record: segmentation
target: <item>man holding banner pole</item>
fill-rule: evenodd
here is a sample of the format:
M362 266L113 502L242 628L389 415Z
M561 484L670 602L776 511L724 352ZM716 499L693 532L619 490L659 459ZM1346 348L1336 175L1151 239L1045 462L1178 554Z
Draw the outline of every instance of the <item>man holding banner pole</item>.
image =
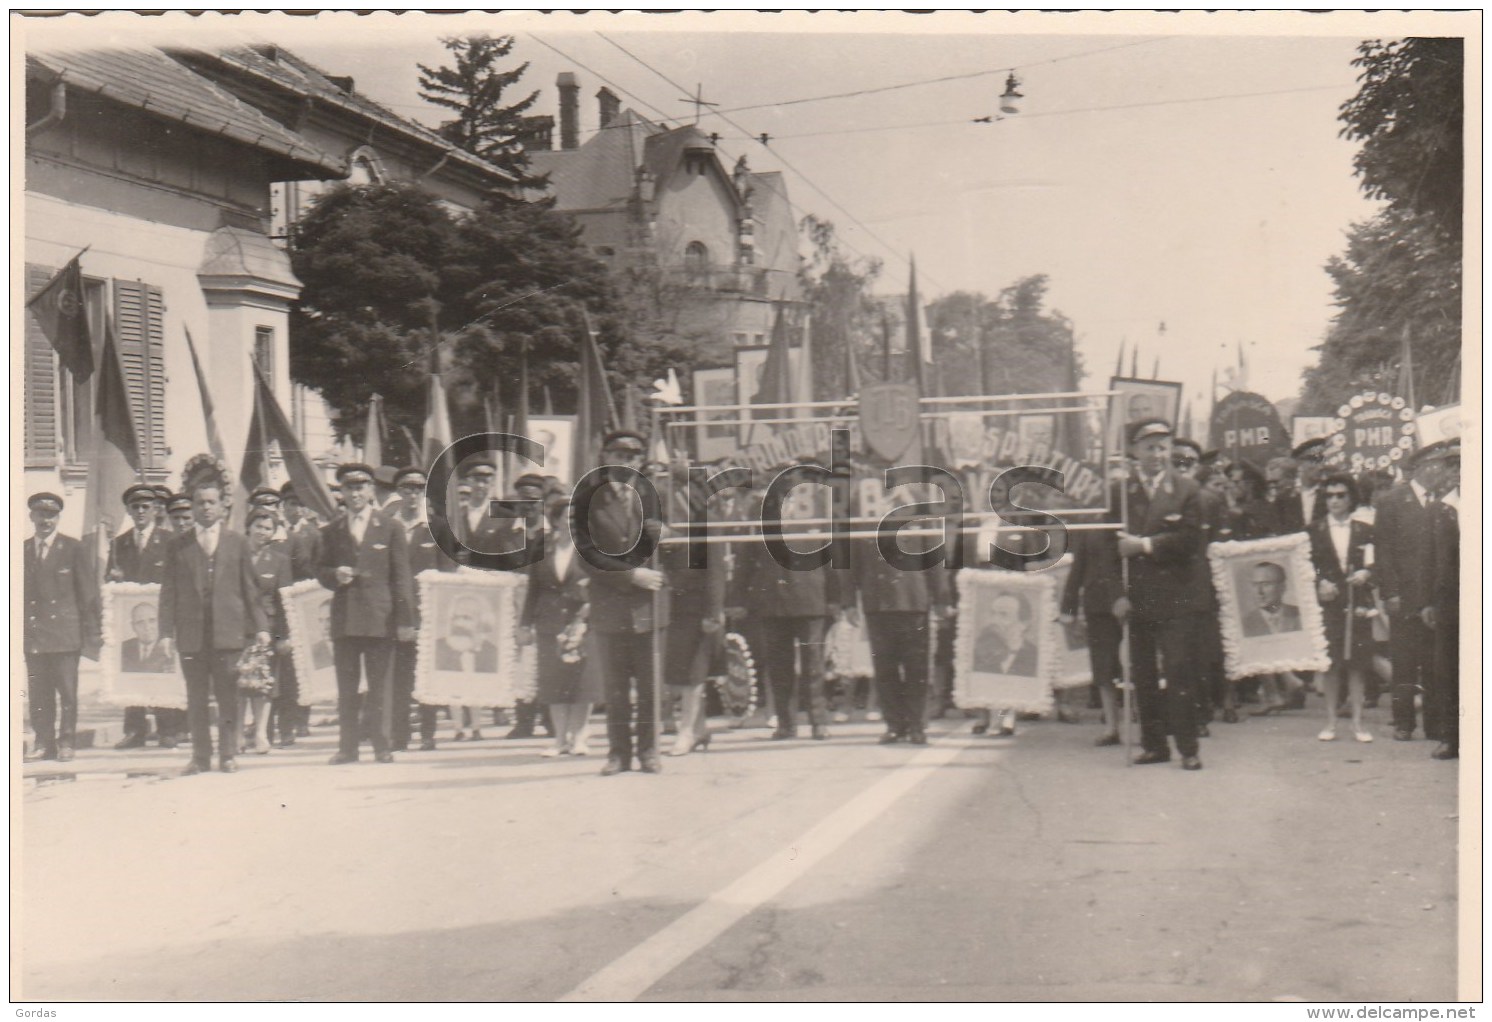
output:
M1125 623L1132 685L1139 709L1142 751L1133 761L1137 765L1164 763L1172 758L1166 734L1173 736L1185 770L1200 770L1194 685L1197 681L1193 639L1202 625L1199 608L1207 607L1207 579L1198 485L1171 466L1172 428L1164 419L1148 418L1129 424L1126 435L1136 471L1120 486L1115 502L1124 526L1118 535L1119 554L1124 560L1127 595L1116 603L1115 614Z

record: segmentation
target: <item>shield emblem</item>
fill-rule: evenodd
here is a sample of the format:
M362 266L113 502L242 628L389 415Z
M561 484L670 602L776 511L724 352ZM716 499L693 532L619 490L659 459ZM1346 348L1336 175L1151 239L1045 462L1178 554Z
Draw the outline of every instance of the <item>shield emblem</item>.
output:
M861 431L869 451L884 460L891 461L901 457L919 435L919 393L914 383L880 383L863 387L860 394L859 416Z

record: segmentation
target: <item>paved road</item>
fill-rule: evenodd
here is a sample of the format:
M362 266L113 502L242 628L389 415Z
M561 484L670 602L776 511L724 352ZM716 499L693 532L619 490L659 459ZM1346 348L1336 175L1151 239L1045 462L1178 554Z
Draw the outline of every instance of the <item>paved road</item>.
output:
M29 999L579 999L1448 1000L1456 997L1456 765L1430 761L1428 743L1390 743L1383 720L1375 744L1315 742L1316 719L1302 715L1215 727L1196 775L1166 765L1125 769L1121 750L1091 748L1094 726L1031 723L1014 740L973 737L961 722L943 721L930 748L875 746L876 724L840 725L832 742L771 743L762 729L725 732L710 753L667 761L664 775L598 778L599 759L542 760L542 741L450 745L385 766L328 767L329 729L295 750L245 760L241 773L165 780L111 778L37 786L23 797L18 937L23 996ZM74 766L96 774L171 756L85 753Z

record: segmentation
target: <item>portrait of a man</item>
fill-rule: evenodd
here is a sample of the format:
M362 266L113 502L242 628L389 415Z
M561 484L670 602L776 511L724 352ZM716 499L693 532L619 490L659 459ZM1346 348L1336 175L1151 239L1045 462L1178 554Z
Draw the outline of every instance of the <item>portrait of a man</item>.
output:
M316 638L311 647L311 656L313 668L317 670L333 668L333 657L330 622L331 610L331 599L327 598L319 603L316 610L317 624Z
M1243 615L1242 625L1245 638L1300 631L1302 627L1301 612L1297 606L1284 602L1287 588L1287 574L1283 566L1273 561L1259 561L1249 568L1248 583L1255 605Z
M130 625L134 636L120 644L120 668L122 672L160 674L174 672L174 662L162 648L159 641L157 605L151 601L143 601L134 605L130 612Z
M979 672L1030 677L1036 677L1038 665L1037 649L1030 636L1032 614L1028 602L1021 596L1011 593L998 593L990 601L985 619L988 623L979 633L975 643L973 657L974 669Z
M447 627L436 643L436 670L466 673L493 673L497 671L498 657L496 644L489 638L484 623L485 609L481 601L475 597L462 595L452 600Z

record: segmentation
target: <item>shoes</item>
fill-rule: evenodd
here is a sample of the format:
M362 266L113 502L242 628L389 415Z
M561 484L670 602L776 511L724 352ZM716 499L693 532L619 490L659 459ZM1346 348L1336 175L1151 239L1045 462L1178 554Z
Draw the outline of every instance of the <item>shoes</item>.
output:
M358 754L352 753L338 752L329 759L329 765L342 765L358 762Z
M812 725L811 732L812 739L821 741L826 740L830 737L828 728L824 725Z
M1459 758L1459 749L1447 743L1441 743L1431 754L1431 758L1438 760L1451 760Z
M540 752L541 758L555 758L564 755L567 750L561 746L551 745ZM676 752L673 754L680 754Z
M396 741L390 744L390 752L404 752L408 751L408 743L405 741Z
M850 721L850 717L849 714L842 711L835 711L830 719L835 723L846 723Z
M1222 713L1222 722L1231 724L1239 722L1239 717L1236 709L1230 707L1224 709Z
M878 722L882 720L884 716L878 711L872 710L867 712L866 716L866 720L870 722Z
M470 736L470 741L476 742L485 739L480 729L473 729L473 730Z
M1316 738L1321 741L1334 741L1336 737L1335 729L1328 728L1321 731Z
M146 740L143 735L135 734L129 734L114 745L114 750L124 750L142 747L145 745Z
M177 748L179 741L175 736L164 736L159 739L159 748L171 750Z
M907 736L907 741L911 744L924 746L928 744L928 740L926 734L921 728L910 730Z
M310 737L309 727L303 724L296 727L295 732L295 737Z
M1412 730L1396 729L1392 738L1396 741L1409 741L1413 740L1413 734Z
M1304 709L1306 702L1305 688L1300 688L1291 694L1284 705L1284 708L1293 710Z
M610 756L601 771L601 776L610 776L625 772L630 771L631 767L629 763L625 763L619 758Z
M534 738L534 731L532 727L514 726L505 736L506 740ZM480 731L474 733L473 740L477 740L480 736Z
M180 776L192 776L206 772L210 769L210 765L201 762L197 760L192 760L182 772Z
M256 741L254 748L254 754L259 755L266 755L270 753L271 748L267 741L262 742Z
M224 773L236 773L238 770L236 760L232 758L224 759L220 762L220 770Z
M25 755L25 761L30 762L57 759L58 753L55 748L38 747Z
M385 750L374 753L374 762L381 764L389 764L395 762L394 757L391 751Z
M775 741L796 739L797 735L797 728L778 727L771 736L771 740Z
M1145 751L1133 760L1134 765L1147 765L1165 763L1169 762L1171 757L1168 752Z
M1120 737L1116 732L1109 732L1097 738L1093 744L1097 747L1105 747L1116 746L1122 743Z
M885 745L893 744L901 740L902 736L898 732L888 731L881 735L878 739L878 744Z
M1194 771L1202 769L1202 764L1199 758L1195 756L1185 756L1180 763L1183 770Z
M465 741L467 736L464 730L457 730L454 736L454 741L461 742Z
M71 762L74 758L74 750L69 744L59 744L57 751L56 758L58 762Z
M642 773L655 774L661 773L661 762L655 753L649 753L639 756L639 766Z
M1366 731L1357 731L1355 734L1355 738L1358 742L1369 743L1373 741L1373 737L1372 734Z
M973 726L971 730L972 734L979 735L985 734L989 729L989 722L982 722Z
M1198 738L1205 738L1210 737L1210 731L1207 724L1203 723L1198 725L1196 731Z
M576 743L570 750L571 754L575 756L589 756L590 750L587 743L583 741ZM705 743L708 744L708 739Z
M277 744L280 749L289 748L295 746L295 736L292 732L286 734L282 734Z
M1286 704L1281 703L1279 704L1273 704L1251 712L1250 716L1259 717L1264 717L1276 714L1286 709Z
M434 739L427 738L422 741L419 747L419 751L435 751L436 747L436 744Z
M707 731L696 739L691 747L691 751L708 752L712 737L712 732Z

